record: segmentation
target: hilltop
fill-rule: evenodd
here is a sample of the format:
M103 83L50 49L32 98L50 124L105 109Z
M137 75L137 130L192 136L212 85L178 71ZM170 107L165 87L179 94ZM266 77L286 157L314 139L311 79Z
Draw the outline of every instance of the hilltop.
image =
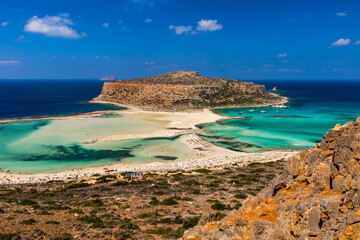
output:
M213 78L202 76L197 72L191 71L187 72L181 71L171 72L159 76L144 78L106 82L104 84L101 95L94 99L96 101L105 101L118 103L129 106L135 106L144 109L175 110L173 109L186 110L197 108L216 107L243 106L268 105L285 102L288 99L276 94L267 92L264 85L260 85L250 82L220 78Z

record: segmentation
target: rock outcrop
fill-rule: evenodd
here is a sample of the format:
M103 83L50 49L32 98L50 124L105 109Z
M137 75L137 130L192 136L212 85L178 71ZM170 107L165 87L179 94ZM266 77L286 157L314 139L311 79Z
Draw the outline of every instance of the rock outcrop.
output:
M338 125L324 136L323 140L310 150L303 151L290 159L283 173L275 178L258 196L246 200L242 208L218 222L213 222L195 228L186 233L184 239L188 240L203 239L237 239L241 240L258 239L270 240L275 239L297 239L301 240L320 239L326 240L337 239L343 240L352 239L360 239L360 117L354 122L350 122L342 126Z
M267 92L265 86L252 83L220 78L211 78L205 77L196 72L187 72L180 71L168 73L155 77L127 80L123 80L108 82L104 83L101 95L94 100L103 101L114 102L126 105L135 106L145 109L177 109L184 110L194 108L236 106L245 106L277 103L286 101L287 99L276 94Z

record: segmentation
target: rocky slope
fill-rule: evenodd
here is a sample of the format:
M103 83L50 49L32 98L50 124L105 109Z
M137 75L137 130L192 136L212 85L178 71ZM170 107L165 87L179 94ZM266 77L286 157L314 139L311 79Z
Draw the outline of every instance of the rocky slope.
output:
M323 140L313 148L302 152L290 159L282 174L276 177L257 197L253 197L247 200L241 209L218 222L212 222L194 229L186 233L184 239L188 240L203 239L271 239L299 239L303 240L310 239L322 239L326 240L335 239L360 239L360 163L360 117L354 122L350 122L342 126L338 125L324 136Z
M180 71L168 73L155 77L127 80L114 81L104 83L101 95L93 100L115 102L127 105L136 106L145 109L183 109L209 107L221 107L233 105L242 106L266 104L270 104L283 102L287 99L280 96L266 91L265 86L252 83L220 78L211 78L205 77L196 72L185 72Z

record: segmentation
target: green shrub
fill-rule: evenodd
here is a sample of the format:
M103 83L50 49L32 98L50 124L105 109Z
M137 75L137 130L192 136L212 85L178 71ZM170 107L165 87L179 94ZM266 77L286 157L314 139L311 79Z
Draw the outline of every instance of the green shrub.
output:
M217 200L216 200L214 204L212 205L211 206L212 209L215 210L222 211L226 209L226 205Z
M254 173L258 173L263 172L266 170L263 168L255 168L257 169L253 169L249 172Z
M201 217L202 216L196 216L194 217L188 218L185 220L183 222L182 228L185 229L189 229L195 227L198 223Z
M61 222L50 220L52 221L47 221L46 224L48 224L59 225L60 223Z
M151 201L148 203L151 205L158 205L160 203L158 199L155 197L151 197Z
M140 227L134 223L128 218L125 218L120 222L119 227L121 229L136 230L140 229Z
M174 220L174 223L179 224L183 224L184 221L180 215L177 215Z
M172 223L172 219L168 218L164 218L162 219L161 219L157 222L161 223L165 223L168 224Z
M162 238L166 238L177 239L182 237L184 233L184 229L180 228L176 229L174 229L170 227L160 227L158 228L145 230L144 232L150 234L162 235L161 236Z
M111 184L111 186L125 186L129 185L129 182L125 181L118 181L116 182Z
M19 204L25 206L32 206L37 205L37 202L36 202L32 200L26 199L24 199L20 201Z
M242 193L238 194L237 194L233 197L240 199L246 199L247 197L247 195Z
M194 201L194 199L189 197L184 197L179 200L186 201Z
M223 219L226 215L226 214L219 212L215 212L217 213L210 214L209 217L212 221L219 221Z
M52 238L51 240L74 240L74 238L69 234L65 234L59 237Z
M99 176L96 180L97 185L98 184L101 183L105 183L113 181L117 179L117 176L113 175L105 175L100 177Z
M149 213L140 213L142 214L138 214L137 217L140 218L150 218L152 215Z
M70 185L67 186L63 189L68 190L73 189L82 188L86 187L91 186L91 185L87 183L81 182L82 183L77 183Z
M36 213L36 215L54 215L54 214L46 211L43 211Z
M77 220L84 223L91 224L91 228L100 228L104 227L104 224L102 219L95 215L88 215L90 216L84 215L86 216L79 217L75 219Z
M115 234L116 239L122 240L131 239L131 234L129 233L123 232L125 231L121 231L121 232Z
M84 202L84 205L89 207L93 207L96 208L104 206L104 204L101 199L96 199L92 200Z
M195 195L198 195L202 192L198 189L194 189L191 193Z
M0 239L3 240L8 240L17 239L21 239L18 233L17 233L1 234L0 232Z
M193 172L204 173L210 173L211 171L212 170L204 169L195 169L197 170L193 170Z
M72 209L67 212L69 213L75 213L80 214L84 214L84 211L81 209Z
M32 225L37 222L35 219L28 219L21 222L22 223L28 225Z
M166 198L168 199L164 199L161 203L163 205L169 206L174 205L178 205L179 203L173 198Z
M186 181L185 180L182 184L185 186L192 186L201 185L199 182L193 179L190 180Z

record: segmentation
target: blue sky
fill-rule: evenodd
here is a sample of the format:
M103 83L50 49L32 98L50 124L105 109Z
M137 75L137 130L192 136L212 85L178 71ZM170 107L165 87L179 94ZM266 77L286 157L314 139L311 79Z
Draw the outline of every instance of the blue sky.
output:
M360 2L355 1L263 0L132 0L31 0L0 0L0 79L96 79L104 76L115 75L120 79L152 76L175 70L197 71L206 76L246 79L360 79Z

